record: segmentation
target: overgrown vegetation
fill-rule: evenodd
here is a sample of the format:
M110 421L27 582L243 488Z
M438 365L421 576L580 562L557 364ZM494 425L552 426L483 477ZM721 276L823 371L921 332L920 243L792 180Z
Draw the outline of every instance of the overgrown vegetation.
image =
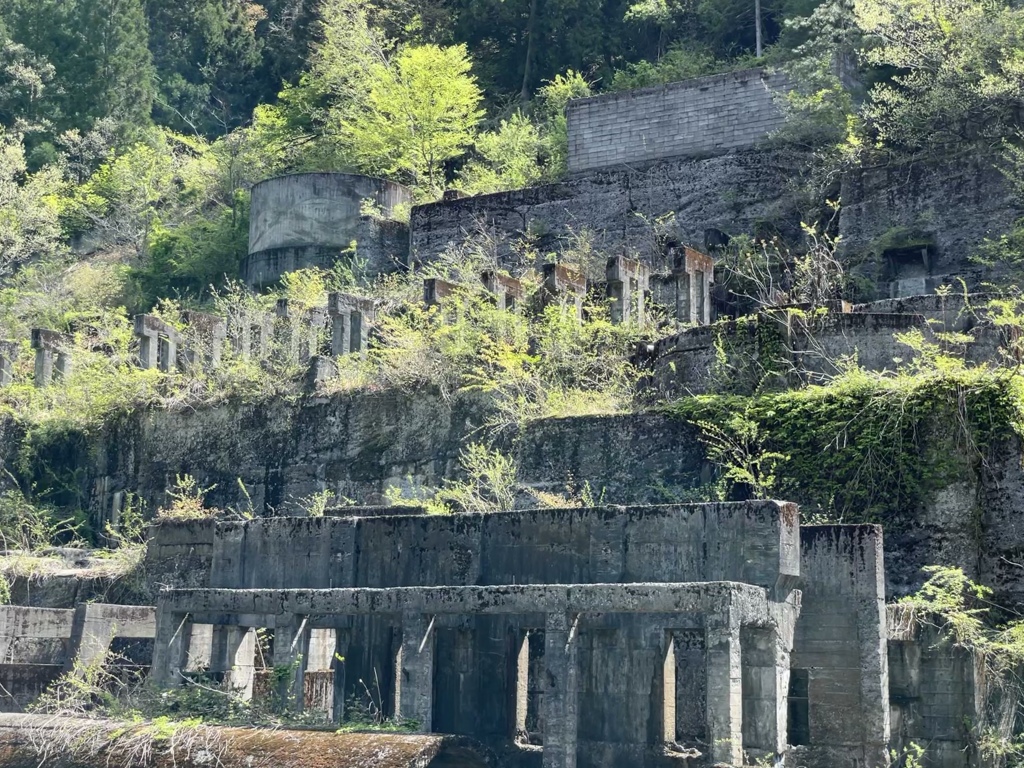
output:
M1024 743L1020 742L1018 723L1020 709L1024 701L1024 623L1019 619L1006 620L1002 610L992 600L994 591L971 580L960 568L929 566L924 569L927 579L918 592L901 600L888 611L894 632L899 636L913 637L921 627L931 627L936 631L941 647L951 647L971 655L981 673L976 676L980 694L977 716L973 722L965 723L974 746L984 763L995 768L1017 765L1024 756Z

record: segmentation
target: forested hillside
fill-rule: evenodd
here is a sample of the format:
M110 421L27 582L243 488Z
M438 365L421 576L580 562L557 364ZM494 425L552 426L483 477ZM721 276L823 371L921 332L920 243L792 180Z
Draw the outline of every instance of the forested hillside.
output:
M985 142L1015 151L1024 78L1020 61L1024 13L1006 1L782 0L429 0L185 0L173 3L138 0L9 0L0 11L0 276L34 262L34 270L49 270L69 253L107 253L95 280L131 310L146 309L166 295L205 300L211 287L234 275L245 249L248 187L269 175L300 170L356 170L410 184L421 202L436 199L447 186L475 193L522 187L560 177L565 167L565 104L570 98L759 64L784 68L802 85L788 105L799 118L790 140L818 143L825 176L866 150L916 152L935 144ZM9 334L29 320L9 299L0 303L0 324ZM30 269L19 280L39 280Z

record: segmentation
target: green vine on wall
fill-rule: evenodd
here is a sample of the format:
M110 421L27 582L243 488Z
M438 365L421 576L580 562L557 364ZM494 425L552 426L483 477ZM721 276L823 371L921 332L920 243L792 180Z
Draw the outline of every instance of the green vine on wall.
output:
M727 498L745 495L737 472L750 467L762 455L771 457L772 494L801 504L806 518L897 524L925 505L932 493L959 480L970 480L996 447L1016 435L1021 421L1024 381L1012 372L972 370L946 376L911 376L886 379L853 370L826 387L814 386L799 390L750 396L710 395L687 398L668 406L668 411L700 428L710 459L720 466L720 495ZM746 445L748 454L715 452L725 439ZM756 435L756 440L745 439L743 431Z

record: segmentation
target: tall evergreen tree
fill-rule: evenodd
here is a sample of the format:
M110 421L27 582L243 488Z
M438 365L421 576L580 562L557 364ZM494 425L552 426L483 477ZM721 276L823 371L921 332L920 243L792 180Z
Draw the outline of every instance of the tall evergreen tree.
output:
M46 93L45 106L56 132L72 128L87 129L98 119L112 117L125 126L135 127L149 123L153 96L153 68L148 46L148 31L140 0L12 0L5 16L12 39L54 67L53 83Z
M255 76L261 64L261 43L254 32L266 13L262 6L245 0L182 0L178 2L163 0L147 0L146 7L152 38L152 46L159 82L159 94L156 113L160 122L180 130L189 130L208 135L218 135L244 122L260 99L272 97L277 89L277 83L268 94Z

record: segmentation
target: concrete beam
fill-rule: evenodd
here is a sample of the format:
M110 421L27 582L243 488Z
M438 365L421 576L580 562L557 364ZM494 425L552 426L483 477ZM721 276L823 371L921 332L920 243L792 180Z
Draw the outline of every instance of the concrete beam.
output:
M742 623L770 626L774 620L767 592L764 588L730 582L671 584L520 585L480 587L408 587L384 589L260 590L212 589L163 590L158 598L161 610L191 613L199 620L211 619L208 623L232 623L232 615L269 616L284 614L324 617L379 613L468 614L530 614L565 612L588 613L706 613L717 608L725 597L730 599ZM316 626L332 626L324 619L318 619Z

